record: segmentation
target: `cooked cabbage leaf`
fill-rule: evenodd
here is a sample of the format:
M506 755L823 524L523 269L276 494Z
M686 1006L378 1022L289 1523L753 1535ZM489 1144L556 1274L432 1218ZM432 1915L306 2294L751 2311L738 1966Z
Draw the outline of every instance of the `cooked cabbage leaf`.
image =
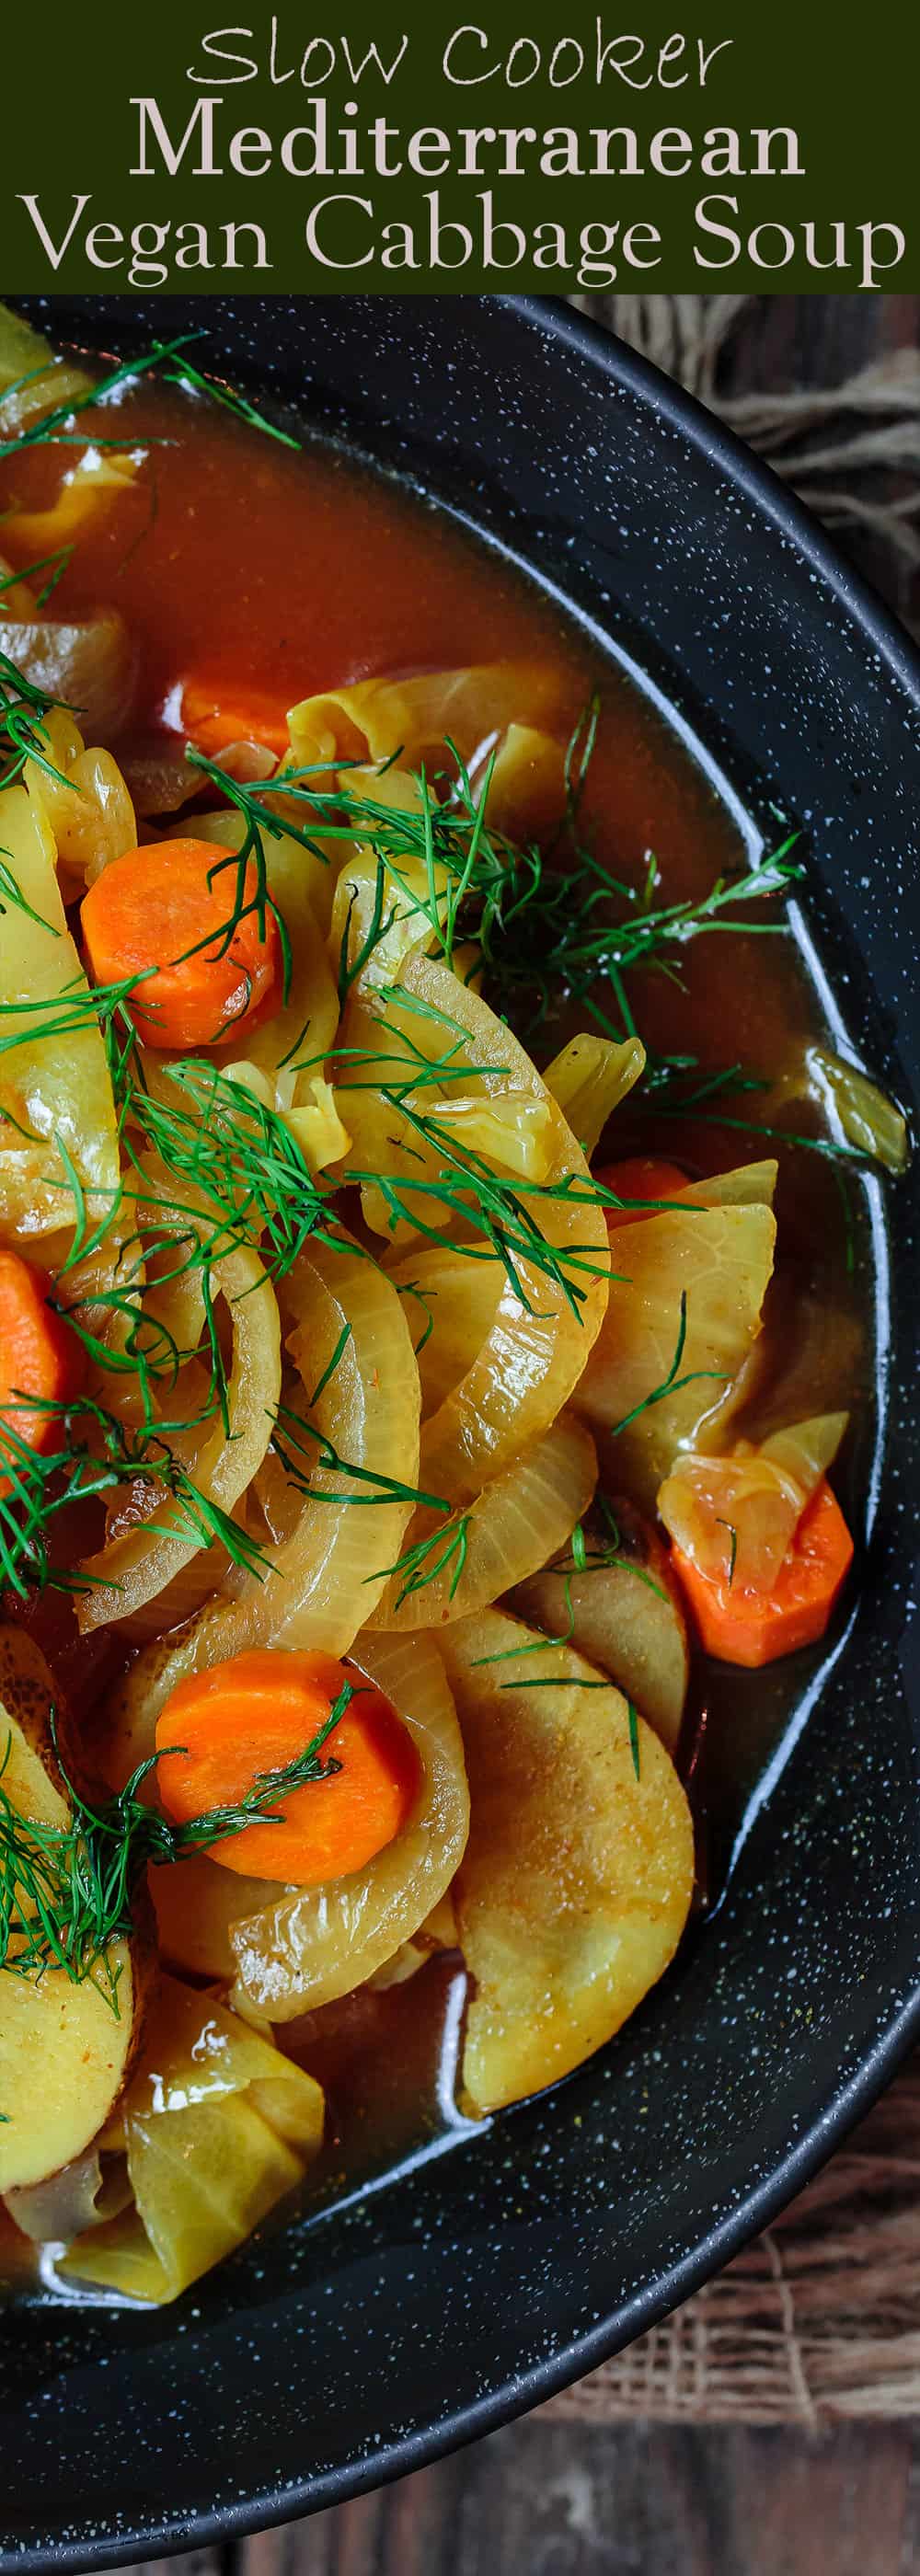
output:
M614 2034L668 1965L687 1919L693 1880L693 1832L685 1794L663 1746L614 1687L568 1647L550 1647L532 1631L495 1609L446 1629L440 1643L461 1719L471 1796L470 1838L452 1891L461 1946L473 1979L462 2074L468 2104L480 2113L517 2100L562 2077Z
M125 2156L132 2198L125 2211L80 2235L62 2259L61 2270L78 2280L155 2303L169 2301L241 2243L281 2197L296 2185L322 2142L324 2099L318 2084L225 2005L164 1975L149 2022L144 2052L119 2111L99 2142L103 2153Z

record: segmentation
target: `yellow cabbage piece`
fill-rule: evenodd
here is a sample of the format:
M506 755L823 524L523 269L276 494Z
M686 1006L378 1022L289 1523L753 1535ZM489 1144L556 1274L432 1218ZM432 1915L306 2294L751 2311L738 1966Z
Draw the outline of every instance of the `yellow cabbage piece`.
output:
M3 1239L58 1231L74 1218L74 1201L57 1148L58 1140L72 1162L98 1222L118 1192L120 1172L116 1116L102 1035L88 1004L88 988L77 950L69 934L56 875L55 841L44 815L20 785L0 792L0 853L29 912L6 896L0 948L0 1230ZM87 997L85 1015L79 997Z
M0 438L14 438L28 422L89 391L92 381L90 374L70 357L59 356L47 341L23 316L0 304Z
M691 1452L681 1455L658 1494L659 1516L680 1550L713 1581L770 1592L806 1506L836 1454L847 1427L847 1413L820 1415L778 1431L758 1445L739 1440L726 1455L714 1457Z
M43 751L49 765L47 769L33 759L26 761L23 776L31 801L39 806L54 837L59 871L65 873L68 900L94 881L106 865L138 844L135 812L124 778L111 751L85 747L83 735L65 708L53 708L43 720Z
M808 1050L807 1067L812 1085L839 1126L846 1141L881 1164L888 1171L898 1174L905 1170L911 1156L906 1120L894 1102L859 1068L829 1050L816 1045Z
M125 2155L132 2199L124 2212L76 2238L60 2266L69 2277L157 2304L172 2299L246 2239L279 2199L297 2185L322 2142L324 2108L321 2087L229 2008L165 1975L149 2020L143 2053L118 2113L99 2141L103 2151Z
M693 1882L693 1832L687 1801L666 1751L621 1694L568 1647L553 1647L497 1609L446 1629L440 1643L460 1715L471 1795L470 1838L452 1891L461 1946L473 1980L462 2073L467 2102L478 2113L518 2100L564 2075L613 2035L664 1971L684 1930Z
M719 1447L721 1429L731 1413L733 1389L759 1331L764 1297L772 1271L776 1233L773 1212L764 1204L690 1205L609 1231L612 1272L606 1317L574 1399L597 1431L604 1431L615 1480L649 1510L680 1448L696 1443Z
M492 745L516 722L538 727L552 722L560 706L560 687L557 675L547 665L509 661L398 678L375 678L304 700L290 711L288 721L293 757L303 767L338 756L341 761L388 761L397 753L402 768L417 768L427 755L435 754L438 768L443 768L445 740L451 741L467 764Z
M634 1037L615 1043L588 1032L574 1036L545 1070L543 1078L589 1162L594 1157L609 1117L641 1076L645 1065L645 1050L640 1040Z
M338 869L329 930L329 957L337 984L344 961L352 971L354 995L368 999L393 982L403 961L419 948L430 949L438 937L430 909L432 894L443 919L448 875L442 863L433 862L430 874L422 835L420 851L403 853L395 870L384 867L381 875L376 848L360 841L339 843L331 866ZM348 793L365 798L387 812L420 817L424 807L419 780L396 767L380 772L357 765L346 772Z
M79 713L85 733L95 742L109 742L125 729L134 706L139 659L136 643L119 611L102 609L82 619L54 619L38 614L24 620L4 619L0 625L1 648L26 681L43 696Z

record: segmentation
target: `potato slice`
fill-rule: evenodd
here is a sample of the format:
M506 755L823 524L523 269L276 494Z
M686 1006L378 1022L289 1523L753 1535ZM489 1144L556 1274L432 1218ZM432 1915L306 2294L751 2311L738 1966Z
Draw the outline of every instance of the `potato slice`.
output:
M627 1700L568 1647L550 1647L521 1623L493 1610L445 1630L439 1644L460 1714L471 1794L471 1835L452 1889L461 1946L475 1985L467 2026L462 2082L469 2107L480 2114L527 2096L569 2072L614 2034L668 1965L685 1926L693 1884L693 1833L687 1800L666 1751L641 1719L631 1721Z
M108 2118L120 2094L137 2046L140 2017L138 1983L129 1943L114 1942L106 1952L104 1982L73 1982L63 1970L48 1970L38 1979L15 1973L15 1947L0 1980L0 2192L40 2182L83 2153ZM0 1790L18 1816L52 1827L67 1827L71 1810L48 1728L54 1696L52 1678L40 1651L24 1633L11 1626L0 1630L0 1760L6 1754ZM110 1980L117 1978L116 2011L111 2000ZM0 1819L5 1844L6 1806Z
M672 1755L679 1738L689 1674L687 1631L679 1591L666 1551L650 1524L623 1499L617 1497L610 1508L616 1527L616 1560L591 1563L592 1554L610 1544L610 1531L589 1519L585 1531L588 1562L584 1571L574 1570L570 1552L510 1593L508 1607L551 1638L563 1638L630 1697Z
M732 1409L732 1391L759 1331L762 1305L773 1267L776 1227L771 1208L761 1203L708 1205L692 1204L610 1231L612 1274L607 1314L573 1400L595 1428L614 1434L610 1454L618 1480L649 1511L680 1447L694 1444L714 1448ZM685 1331L681 1327L682 1298L685 1302Z

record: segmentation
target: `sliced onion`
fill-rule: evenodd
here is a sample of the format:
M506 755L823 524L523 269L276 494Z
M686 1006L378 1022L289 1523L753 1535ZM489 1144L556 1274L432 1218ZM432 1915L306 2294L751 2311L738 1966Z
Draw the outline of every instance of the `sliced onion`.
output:
M371 1623L374 1630L441 1628L449 1621L476 1613L544 1566L558 1552L589 1508L597 1480L597 1460L593 1442L573 1416L563 1412L553 1424L519 1452L511 1466L494 1478L458 1523L428 1510L418 1510L408 1528L403 1555L419 1545L431 1544L408 1592L412 1569L391 1576ZM440 1571L432 1573L457 1533L462 1533Z
M675 1204L702 1207L773 1207L779 1167L775 1156L749 1164L711 1175L675 1193Z
M221 747L218 764L223 774L242 784L264 783L275 774L277 767L276 756L267 746L252 739L242 739Z
M404 959L420 947L429 948L437 937L429 908L433 890L440 918L448 881L444 865L434 861L430 878L424 856L405 856L396 875L384 866L382 877L375 848L358 841L329 845L336 877L329 932L329 949L333 971L338 981L344 959L352 970L354 994L367 998L393 982ZM419 780L393 767L382 774L359 766L348 769L347 782L351 794L362 794L394 813L420 814L423 805Z
M453 1702L440 1659L427 1635L399 1638L361 1635L353 1656L359 1671L387 1696L411 1735L423 1773L415 1806L403 1830L365 1869L315 1890L283 1891L271 1904L236 1920L228 1932L238 1975L232 1998L241 2010L254 2009L272 2021L285 2021L350 1991L373 1975L421 1926L452 1882L467 1840L469 1808L463 1750ZM247 1882L237 1879L237 1891L245 1904Z
M418 1071L419 1050L433 1066L453 1048L452 1064L477 1075L475 1096L491 1109L520 1094L548 1112L552 1152L540 1194L522 1196L551 1253L560 1259L575 1299L575 1312L564 1286L526 1258L519 1263L522 1296L508 1274L504 1278L490 1332L471 1365L425 1426L422 1444L422 1483L429 1492L465 1503L560 1411L580 1377L604 1315L608 1288L607 1232L602 1210L595 1204L585 1158L527 1055L478 995L461 986L445 965L417 954L402 969L400 985L407 1001L389 1003L385 1042L392 1059ZM412 1179L434 1183L447 1171L447 1153L422 1139L385 1094L343 1088L339 1095L353 1137L348 1169L372 1168L408 1182L405 1205L413 1209ZM418 1202L419 1222L462 1235L462 1220L441 1205L436 1193ZM424 1110L459 1087L435 1075L413 1095ZM363 1017L361 1032L381 1047L381 1032ZM481 1238L471 1246L471 1264L485 1249ZM545 1195L572 1183L576 1195ZM411 1240L411 1219L400 1229L402 1241ZM463 1169L448 1174L455 1183L463 1181Z
M398 1558L412 1504L395 1496L363 1504L359 1497L373 1488L317 1463L292 1536L265 1551L269 1569L261 1582L243 1576L233 1596L209 1604L180 1632L145 1649L114 1697L110 1713L111 1761L122 1779L152 1749L155 1720L171 1690L189 1673L258 1645L321 1647L335 1655L345 1654L381 1596L385 1577L370 1571ZM352 1465L413 1488L418 1474L419 1381L413 1350L400 1301L390 1282L369 1259L343 1245L341 1252L308 1246L284 1287L285 1300L295 1321L288 1337L309 1397L331 1361L346 1325L350 1336L310 1415L319 1433ZM303 1464L309 1474L313 1445L306 1443Z
M9 2191L5 2196L5 2205L18 2228L34 2243L66 2243L83 2230L99 2223L98 2201L104 2186L99 2151L94 2148L39 2183Z
M132 730L119 745L120 765L137 814L152 821L174 816L195 799L214 792L210 780L186 761L183 740L166 730L146 732ZM192 828L197 836L199 825L197 815Z
M452 1392L474 1363L491 1330L506 1274L502 1263L497 1258L474 1262L462 1248L418 1247L388 1271L402 1300L415 1347L422 1392L423 1423Z
M234 1338L227 1384L227 1424L213 1411L204 1425L187 1437L170 1433L168 1448L184 1465L200 1495L231 1515L263 1458L271 1436L281 1383L279 1317L274 1292L254 1251L241 1246L214 1263L211 1275L212 1295L224 1298ZM155 1530L142 1525L112 1540L82 1564L80 1573L92 1588L77 1595L76 1612L81 1632L118 1622L161 1595L204 1545L189 1533L189 1523L179 1504L165 1491L154 1500Z

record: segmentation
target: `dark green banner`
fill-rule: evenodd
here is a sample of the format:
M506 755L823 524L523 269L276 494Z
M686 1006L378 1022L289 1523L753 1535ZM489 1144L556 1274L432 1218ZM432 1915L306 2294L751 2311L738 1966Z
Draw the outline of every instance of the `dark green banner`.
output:
M530 0L467 0L455 10L402 0L374 8L210 0L150 11L115 0L48 0L40 16L10 11L2 42L6 111L0 192L1 261L8 289L458 292L865 291L920 288L920 205L916 141L920 13L882 4L857 29L829 0L740 12L708 0L695 16L620 0L600 9Z

